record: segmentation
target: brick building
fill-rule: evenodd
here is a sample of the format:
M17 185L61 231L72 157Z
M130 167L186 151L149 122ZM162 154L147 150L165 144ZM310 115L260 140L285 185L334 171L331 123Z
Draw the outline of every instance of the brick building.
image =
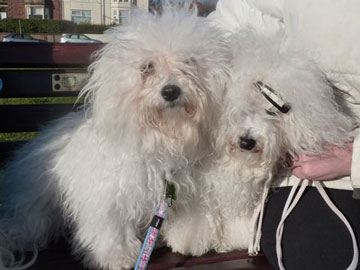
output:
M149 8L149 0L72 0L63 1L63 20L70 20L77 23L106 24L123 24L127 22L129 18L130 14L130 9L132 5L139 7L137 8L148 10Z
M29 18L50 19L62 19L62 4L61 0L8 0L7 17L12 18Z
M7 18L8 2L8 0L0 0L0 20L3 19Z
M128 20L131 5L135 5L139 8L147 10L149 9L149 0L0 0L0 19L9 18L17 18L22 19L31 18L46 19L69 20L78 23L107 24L123 24Z

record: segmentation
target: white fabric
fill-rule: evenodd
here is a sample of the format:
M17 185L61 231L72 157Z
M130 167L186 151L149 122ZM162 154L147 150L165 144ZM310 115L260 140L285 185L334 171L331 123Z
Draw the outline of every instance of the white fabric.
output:
M265 1L267 0L219 0L215 11L208 16L209 20L219 27L231 32L249 27L253 27L259 31L270 34L282 30L286 33L287 40L286 44L300 51L314 59L328 75L331 79L349 90L354 88L360 90L360 33L359 35L360 23L359 17L360 11L360 1L356 0L279 0Z
M227 31L231 34L239 29L252 28L256 29L264 34L272 34L277 32L283 30L283 25L280 18L275 15L281 15L282 0L267 1L225 0L219 0L215 11L208 16L208 19L217 26ZM268 3L265 6L264 3ZM272 2L275 5L271 5Z
M326 188L340 189L345 190L353 190L352 182L350 180L352 179L348 176L346 177L345 177L329 181L323 181ZM283 187L292 186L298 182L300 180L296 176L292 175L288 177L280 177L276 180L273 183L273 187ZM310 182L309 186L314 186L314 184ZM360 155L360 150L359 153Z
M283 14L285 29L291 47L300 51L313 58L325 72L329 74L332 80L337 81L348 89L355 88L360 90L360 52L359 48L360 44L360 22L359 18L360 10L360 0L300 0L285 0L284 5L284 14Z
M356 138L355 136L353 147L352 163L351 176L351 181L353 188L360 189L360 136L359 134Z

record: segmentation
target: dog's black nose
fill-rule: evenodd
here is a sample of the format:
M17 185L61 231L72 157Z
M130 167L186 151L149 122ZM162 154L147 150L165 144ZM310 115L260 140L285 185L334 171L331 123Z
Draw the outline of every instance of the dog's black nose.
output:
M253 149L256 145L256 140L253 139L249 137L242 137L242 135L239 139L238 143L240 148L242 149L249 150Z
M165 100L169 102L175 101L180 95L181 94L181 90L178 86L174 85L167 85L163 87L161 91L161 94L164 99Z

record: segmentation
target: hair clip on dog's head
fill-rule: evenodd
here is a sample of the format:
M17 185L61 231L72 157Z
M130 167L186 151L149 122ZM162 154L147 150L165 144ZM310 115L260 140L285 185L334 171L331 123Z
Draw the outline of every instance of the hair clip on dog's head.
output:
M291 106L287 103L278 95L276 93L274 89L260 81L258 81L254 83L254 85L267 100L282 113L284 113L284 114L289 112L291 108Z

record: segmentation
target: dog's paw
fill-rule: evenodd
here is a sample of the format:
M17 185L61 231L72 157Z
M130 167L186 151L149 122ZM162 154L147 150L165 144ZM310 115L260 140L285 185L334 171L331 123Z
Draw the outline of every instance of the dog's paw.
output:
M173 241L167 244L172 248L172 252L176 252L185 255L200 256L206 253L210 250L210 246L208 243L194 239L193 241L186 241L188 242L180 241Z
M239 217L241 218L236 218L223 221L223 232L219 240L216 244L215 249L218 252L228 252L232 250L247 249L251 239L251 235L250 231L249 226L250 219L246 217Z
M166 233L165 238L167 245L172 248L172 251L187 255L198 256L206 253L212 248L214 239L215 231L216 230L214 225L211 221L210 217L204 216L198 216L185 219L181 219L181 222L177 222L173 223Z
M129 243L126 245L120 245L111 241L103 241L101 245L97 246L93 245L92 249L87 249L83 254L84 260L84 264L91 269L98 269L121 270L126 270L133 269L136 264L137 259L140 253L141 247L141 242L136 239L131 244Z

